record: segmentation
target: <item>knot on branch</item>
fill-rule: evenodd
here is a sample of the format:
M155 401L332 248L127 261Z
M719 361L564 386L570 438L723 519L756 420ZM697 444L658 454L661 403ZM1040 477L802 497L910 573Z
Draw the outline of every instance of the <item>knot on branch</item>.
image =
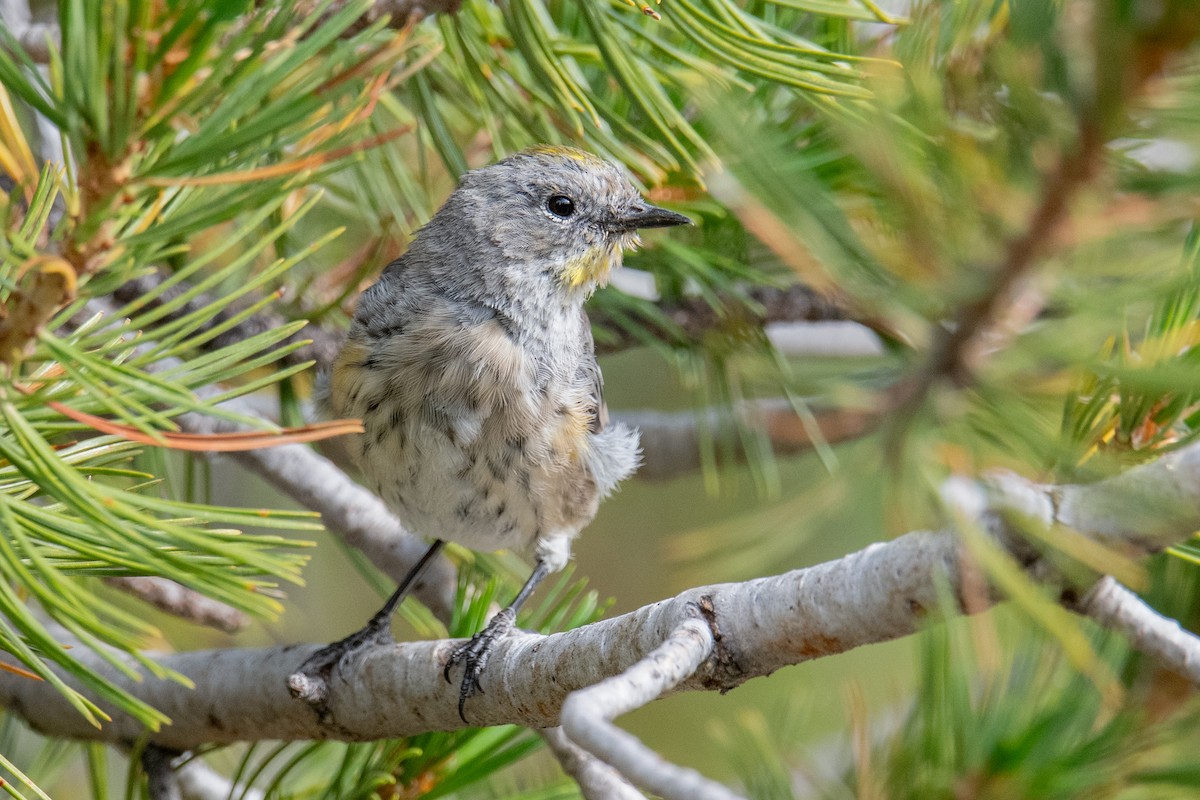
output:
M713 595L705 594L689 606L708 627L713 638L713 651L697 674L704 689L717 690L723 694L742 684L749 677L723 636Z

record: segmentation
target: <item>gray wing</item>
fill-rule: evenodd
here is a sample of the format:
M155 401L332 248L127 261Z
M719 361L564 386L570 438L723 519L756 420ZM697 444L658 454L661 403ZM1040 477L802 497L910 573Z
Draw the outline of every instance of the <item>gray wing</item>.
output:
M585 354L580 369L588 383L590 387L589 420L588 431L593 434L599 433L608 427L609 418L607 406L604 400L603 391L603 377L594 353L594 342L589 319L585 311L581 308L582 326L584 334Z

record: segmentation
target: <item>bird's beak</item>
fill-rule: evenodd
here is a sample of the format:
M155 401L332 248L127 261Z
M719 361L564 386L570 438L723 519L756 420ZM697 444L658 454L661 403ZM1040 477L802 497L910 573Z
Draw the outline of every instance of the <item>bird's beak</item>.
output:
M624 232L631 232L639 229L668 227L680 225L692 224L692 220L686 216L672 211L647 204L641 204L633 207L615 221L614 229Z

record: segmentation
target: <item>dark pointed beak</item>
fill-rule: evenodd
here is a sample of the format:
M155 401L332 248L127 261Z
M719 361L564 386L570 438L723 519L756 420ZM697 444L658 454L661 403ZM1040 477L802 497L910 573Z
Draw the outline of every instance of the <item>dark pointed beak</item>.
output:
M672 211L647 204L641 204L630 208L627 212L614 221L613 228L623 232L628 232L640 229L667 227L692 224L692 220L686 216Z

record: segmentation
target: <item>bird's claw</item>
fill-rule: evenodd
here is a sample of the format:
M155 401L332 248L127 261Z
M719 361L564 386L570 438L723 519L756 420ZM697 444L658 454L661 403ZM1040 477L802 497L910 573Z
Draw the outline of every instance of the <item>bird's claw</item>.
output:
M465 702L475 695L484 693L480 679L489 662L492 650L497 641L511 634L515 625L515 615L510 608L505 608L495 615L484 629L480 631L471 639L458 647L450 653L443 674L447 682L451 682L450 673L453 667L460 663L464 663L464 673L459 692L458 710L460 718L466 723L465 710Z

